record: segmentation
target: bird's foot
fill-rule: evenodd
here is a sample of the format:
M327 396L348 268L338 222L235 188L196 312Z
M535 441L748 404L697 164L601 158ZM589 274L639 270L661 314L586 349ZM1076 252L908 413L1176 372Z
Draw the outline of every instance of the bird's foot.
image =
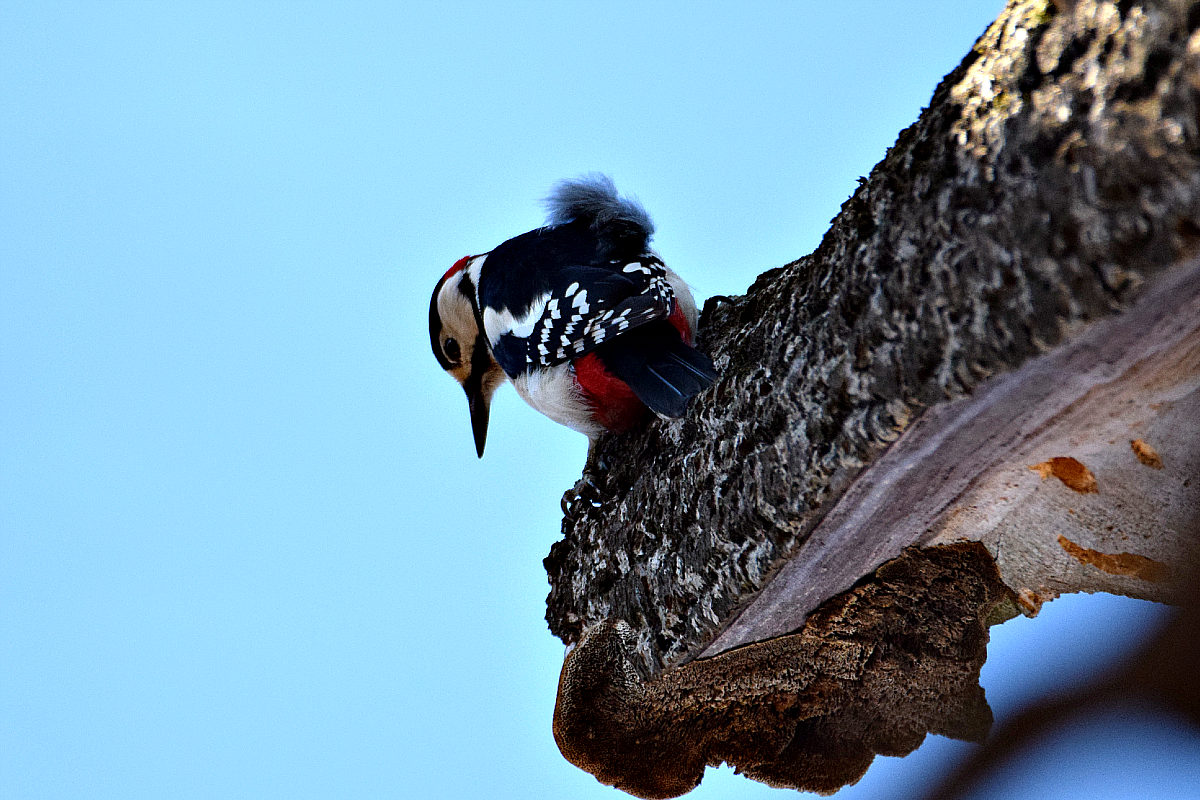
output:
M600 497L600 489L595 481L592 473L586 471L570 490L564 493L561 502L561 506L564 516L574 518L578 511L589 505L593 507L601 506Z

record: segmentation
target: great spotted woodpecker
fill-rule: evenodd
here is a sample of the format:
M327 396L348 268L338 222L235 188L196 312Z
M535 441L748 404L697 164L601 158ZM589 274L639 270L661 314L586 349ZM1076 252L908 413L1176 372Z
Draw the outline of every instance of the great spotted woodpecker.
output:
M466 391L477 454L483 456L492 394L508 378L523 399L551 419L596 438L604 430L624 431L638 424L648 409L667 417L682 417L690 399L716 381L712 360L692 347L697 321L697 308L687 285L648 248L654 225L640 204L618 195L610 178L597 175L560 183L548 199L548 225L508 240L487 253L461 258L437 281L430 304L430 344L439 363Z

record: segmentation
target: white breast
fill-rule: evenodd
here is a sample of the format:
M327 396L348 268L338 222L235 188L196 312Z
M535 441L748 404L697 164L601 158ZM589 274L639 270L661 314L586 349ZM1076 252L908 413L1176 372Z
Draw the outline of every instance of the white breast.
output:
M576 385L573 370L570 364L564 363L546 369L532 370L513 379L513 383L518 393L530 406L555 421L580 432L593 439L602 432L602 427L592 420L591 411Z

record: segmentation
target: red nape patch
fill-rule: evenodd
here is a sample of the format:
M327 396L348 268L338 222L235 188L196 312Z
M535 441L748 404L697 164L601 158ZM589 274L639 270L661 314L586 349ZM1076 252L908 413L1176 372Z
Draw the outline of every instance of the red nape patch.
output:
M608 430L620 432L633 428L646 416L647 408L626 384L608 371L594 353L589 353L574 362L576 383L593 409L593 419Z
M475 256L465 256L454 263L450 269L444 274L441 280L443 282L457 272L465 268L470 261Z
M693 337L688 320L679 303L677 302L672 312L668 318L668 322L678 331L684 343L689 345L693 345Z

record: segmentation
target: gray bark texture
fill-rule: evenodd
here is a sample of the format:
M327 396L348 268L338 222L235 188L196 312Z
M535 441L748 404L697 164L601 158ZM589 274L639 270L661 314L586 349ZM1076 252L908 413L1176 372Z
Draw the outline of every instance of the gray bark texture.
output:
M568 494L562 537L545 560L552 588L546 614L552 631L571 646L560 681L554 733L565 756L606 782L643 797L675 797L698 784L705 765L726 762L768 783L830 793L859 777L876 753L907 754L929 731L973 739L984 736L991 718L977 681L989 625L1068 591L1108 591L1166 601L1177 598L1197 554L1192 514L1200 501L1200 248L1200 3L1014 0L936 90L929 106L846 203L817 252L762 275L744 296L706 305L699 334L723 376L683 419L599 442L597 456L610 467Z

